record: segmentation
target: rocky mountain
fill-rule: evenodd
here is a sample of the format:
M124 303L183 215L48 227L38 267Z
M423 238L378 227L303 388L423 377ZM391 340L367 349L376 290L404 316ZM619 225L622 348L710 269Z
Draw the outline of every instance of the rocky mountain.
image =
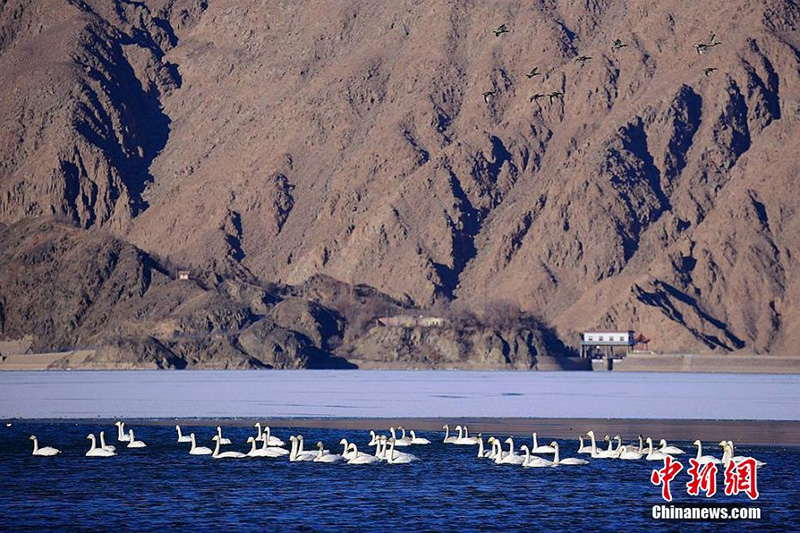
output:
M368 313L342 313L329 301L304 293L324 279L325 293L368 291L376 311L482 309L502 301L548 323L565 344L575 346L580 329L604 327L644 331L656 351L792 353L800 340L798 184L800 165L800 8L794 0L734 0L713 6L685 0L657 3L634 0L447 2L329 0L209 2L202 0L7 0L0 5L0 208L4 265L26 265L41 253L31 293L12 270L2 269L3 339L37 330L42 347L93 343L114 323L123 342L133 342L134 307L117 293L91 305L98 317L84 317L84 294L110 283L136 295L148 345L108 344L115 350L150 354L169 367L206 357L234 367L252 359L281 367L275 346L301 366L335 356L366 361L407 333L371 331ZM68 250L28 250L38 238L92 256L86 275L101 276L114 249L123 281L74 279ZM171 345L178 332L221 333L215 349ZM203 287L176 284L167 264L201 273ZM417 331L395 348L419 355L418 339L450 335ZM147 329L171 320L184 324L165 337ZM57 280L72 291L46 305ZM520 325L503 339L510 346L525 336ZM520 349L505 362L528 361ZM51 226L48 217L75 227ZM468 346L485 346L480 334ZM486 358L488 348L466 359ZM511 31L495 36L501 23ZM193 321L213 315L202 327Z

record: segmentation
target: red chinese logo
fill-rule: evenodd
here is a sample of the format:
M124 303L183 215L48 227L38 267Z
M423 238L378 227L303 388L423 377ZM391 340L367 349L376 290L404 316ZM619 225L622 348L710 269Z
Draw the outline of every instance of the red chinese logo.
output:
M716 477L718 470L717 466L710 462L702 464L693 458L689 460L691 466L687 471L691 478L686 484L688 494L694 496L698 496L701 490L705 493L706 497L712 497L717 491L717 482Z
M683 468L680 462L676 461L670 456L666 456L664 459L664 467L659 470L653 470L651 474L651 483L655 485L662 485L662 496L665 501L672 501L672 497L670 487L670 483Z
M747 458L737 463L731 460L726 466L724 474L725 484L725 494L730 496L744 492L752 501L759 497L757 486L757 466L755 458Z

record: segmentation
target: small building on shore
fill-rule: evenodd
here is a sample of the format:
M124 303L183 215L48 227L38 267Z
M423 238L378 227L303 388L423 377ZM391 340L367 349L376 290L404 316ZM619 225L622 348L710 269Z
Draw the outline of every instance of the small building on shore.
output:
M615 352L615 348L623 348L626 354L632 350L636 342L636 337L634 331L587 331L581 333L580 348L580 357L590 357L598 356L613 357Z
M177 279L181 281L186 281L190 279L190 271L188 270L178 270L177 275Z

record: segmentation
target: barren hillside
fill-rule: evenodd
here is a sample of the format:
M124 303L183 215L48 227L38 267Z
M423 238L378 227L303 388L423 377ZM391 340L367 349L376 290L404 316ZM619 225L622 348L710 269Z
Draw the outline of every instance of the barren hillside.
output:
M0 217L11 235L25 218L52 217L75 225L76 241L112 234L117 243L206 275L208 291L225 282L299 287L320 275L344 284L370 287L403 306L481 308L492 302L510 302L550 323L568 345L581 328L608 327L645 331L654 350L733 351L792 354L800 341L800 222L798 218L800 155L800 9L793 0L734 0L710 5L686 0L655 3L638 0L439 2L355 0L259 1L148 0L143 2L10 0L0 5ZM25 309L9 307L16 294L6 288L3 338L26 332ZM42 344L75 340L64 331L52 331ZM121 302L109 301L106 313L125 315ZM9 236L2 241L9 258L17 252ZM509 32L494 35L502 23Z

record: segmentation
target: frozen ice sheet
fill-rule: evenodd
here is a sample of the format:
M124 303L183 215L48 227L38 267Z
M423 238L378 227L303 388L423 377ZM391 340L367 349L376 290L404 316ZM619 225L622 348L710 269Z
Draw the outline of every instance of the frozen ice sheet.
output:
M228 371L112 371L0 372L0 418L38 418L313 417L513 417L595 418L800 420L800 375L737 374L541 372L399 371Z

